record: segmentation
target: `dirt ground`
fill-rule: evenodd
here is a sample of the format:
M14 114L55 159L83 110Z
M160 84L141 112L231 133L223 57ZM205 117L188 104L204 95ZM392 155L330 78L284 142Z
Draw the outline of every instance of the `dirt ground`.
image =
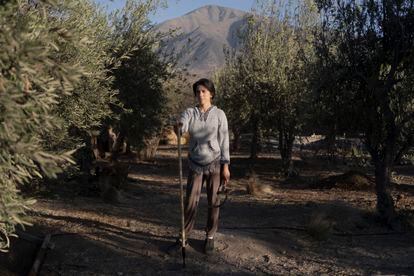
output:
M414 275L414 232L404 223L397 231L389 229L377 221L375 213L375 194L372 189L356 191L337 189L316 189L314 183L323 177L343 172L346 168L321 162L295 160L300 176L286 180L278 171L278 159L269 155L261 155L255 166L255 176L249 173L249 161L246 155L238 154L232 156L230 192L228 200L221 209L219 232L216 237L216 252L209 257L202 253L207 209L206 196L203 192L197 216L196 230L191 234L187 251L187 267L183 270L181 266L181 252L167 253L167 249L177 237L180 223L178 167L175 148L164 146L157 152L156 163L132 162L128 183L122 189L122 201L117 205L105 203L96 195L85 196L84 190L75 183L66 183L40 196L31 214L33 223L44 233L51 233L55 248L49 251L39 275L259 275L263 274L284 275L288 274L301 275L372 275ZM407 166L398 168L392 193L398 208L413 218L414 210L414 168ZM255 185L255 195L248 194L246 190L248 184ZM184 161L184 176L187 171Z

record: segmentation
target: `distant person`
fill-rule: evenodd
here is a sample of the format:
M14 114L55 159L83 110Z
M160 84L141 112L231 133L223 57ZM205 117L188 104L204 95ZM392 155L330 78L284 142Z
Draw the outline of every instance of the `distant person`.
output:
M205 181L206 185L207 195L208 201L208 213L204 251L207 255L214 251L214 236L218 228L219 212L219 198L217 194L221 184L225 187L230 179L229 162L230 164L229 145L229 136L227 119L224 111L211 104L216 92L213 82L207 79L203 78L193 84L193 91L198 103L195 107L187 108L181 115L175 128L177 134L179 129L182 133L189 132L190 137L188 159L189 167L189 171L186 190L185 207L185 233L187 238L193 228L202 186Z

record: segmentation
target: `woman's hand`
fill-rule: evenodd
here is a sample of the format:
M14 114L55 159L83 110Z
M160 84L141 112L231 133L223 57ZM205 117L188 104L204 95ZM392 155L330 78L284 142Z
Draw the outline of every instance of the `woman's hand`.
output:
M224 164L222 165L221 174L221 178L223 182L223 183L225 187L230 180L230 175L229 166L228 164Z
M179 121L178 120L174 126L174 131L177 136L178 136L178 132L182 127L183 125L184 124Z

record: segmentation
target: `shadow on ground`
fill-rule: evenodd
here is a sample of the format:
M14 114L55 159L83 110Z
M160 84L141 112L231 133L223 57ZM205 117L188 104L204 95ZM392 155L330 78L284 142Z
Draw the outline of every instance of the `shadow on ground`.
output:
M351 200L356 204L347 204L344 200L351 199L351 193L340 191L309 190L302 182L307 178L297 178L298 186L280 179L276 168L279 160L272 158L258 158L256 174L274 188L275 194L265 198L255 198L241 189L245 183L250 162L246 157L240 156L232 159L232 173L235 189L221 211L220 227L216 239L217 251L214 256L206 256L202 252L207 209L206 196L202 195L194 233L190 235L190 246L187 251L187 275L224 274L251 275L259 273L272 274L295 274L302 275L326 273L331 274L410 274L414 269L414 237L412 233L394 233L375 221L375 215L363 205L358 205L358 200L365 197L374 198L373 192L363 191ZM130 181L123 188L122 204L114 205L103 203L98 196L80 196L76 193L59 193L57 197L42 197L32 214L35 223L54 235L55 249L49 253L42 270L43 275L123 275L182 274L180 253L167 254L166 249L176 240L180 223L179 194L176 159L172 153L157 157L156 163L134 164L129 175ZM325 222L330 223L330 234L319 241L310 235L307 227L314 216L320 214ZM298 161L303 171L316 169Z

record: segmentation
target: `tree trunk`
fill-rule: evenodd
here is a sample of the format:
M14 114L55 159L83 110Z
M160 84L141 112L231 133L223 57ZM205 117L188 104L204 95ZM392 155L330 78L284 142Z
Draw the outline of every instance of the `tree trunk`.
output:
M279 117L277 128L278 126L279 144L279 149L282 161L282 169L285 175L289 177L294 175L294 169L292 157L293 144L295 136L294 135L293 128L286 124L282 116Z
M95 159L95 154L93 150L93 140L90 136L86 138L84 138L85 144L85 146L77 150L74 156L77 161L79 165L80 170L81 174L81 181L84 185L88 185L90 181L92 176L92 172L91 171L93 167L93 163Z
M160 139L160 136L153 136L155 137L145 139L144 142L145 145L144 148L139 151L139 158L142 160L152 160L152 162L155 158L156 151L157 151Z
M325 139L327 143L327 148L326 146L327 154L328 156L330 161L334 161L335 160L335 156L336 144L335 146L336 140L336 135L334 130L327 135Z
M117 136L113 144L113 146L111 152L111 161L112 161L116 162L118 158L125 141L126 137L126 136L125 132L121 130Z
M389 191L391 170L391 166L384 161L380 160L374 160L375 164L375 179L377 199L377 210L380 216L387 224L391 225L395 220L396 216L395 212L394 203Z
M260 151L259 144L259 127L257 121L255 122L253 126L253 134L251 142L250 155L250 159L254 159L253 160L257 159L259 151Z
M239 130L234 128L232 131L233 131L233 135L234 137L232 145L232 151L238 151L240 148L240 132Z
M286 176L292 176L294 173L294 168L293 163L292 156L294 137L295 136L290 133L289 133L282 128L280 128L279 131L279 150L281 155L282 161L282 167L283 171Z
M126 154L130 154L132 153L131 146L131 145L128 139L126 139L125 148L125 152Z

